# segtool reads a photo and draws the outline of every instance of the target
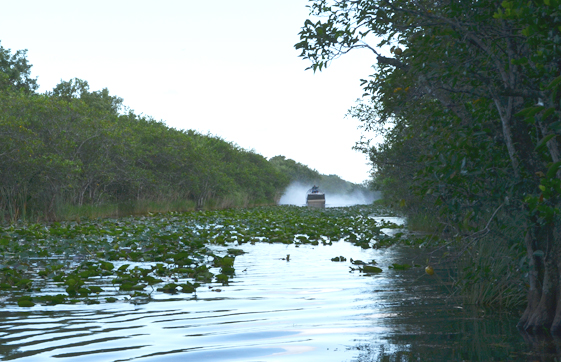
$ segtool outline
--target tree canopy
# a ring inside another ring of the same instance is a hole
[[[186,200],[201,208],[210,204],[222,207],[272,203],[279,197],[290,180],[262,156],[211,135],[203,135],[191,130],[177,130],[149,117],[137,115],[123,108],[122,99],[109,93],[107,89],[91,91],[86,80],[75,79],[60,82],[52,91],[41,94],[36,92],[38,82],[30,77],[30,68],[25,51],[12,52],[0,46],[0,212],[3,219],[38,218],[55,219],[64,205],[100,205],[110,203],[132,203],[144,200],[169,202]]]
[[[377,184],[389,197],[412,209],[426,208],[438,210],[441,218],[459,235],[471,235],[471,240],[488,233],[491,227],[501,228],[498,215],[523,216],[523,233],[513,243],[513,248],[527,251],[520,261],[528,271],[528,306],[519,323],[520,328],[533,332],[548,331],[561,334],[561,298],[558,293],[561,288],[561,221],[559,217],[561,174],[560,146],[561,122],[559,47],[561,43],[561,2],[557,0],[537,1],[461,1],[446,3],[431,1],[379,0],[310,0],[311,15],[318,21],[307,20],[302,27],[296,48],[302,51],[300,56],[311,61],[311,70],[322,70],[334,59],[358,48],[370,49],[376,61],[373,74],[361,81],[365,91],[364,102],[351,109],[351,115],[362,120],[365,128],[378,130],[384,134],[384,141],[376,146],[364,140],[356,146],[369,155],[374,165]],[[473,229],[479,225],[485,225],[482,230]]]
[[[28,93],[32,93],[36,91],[38,87],[37,80],[31,77],[31,64],[28,63],[26,55],[27,51],[25,50],[18,50],[13,54],[9,49],[5,49],[0,44],[0,91],[5,91],[9,90],[16,91],[22,91]]]

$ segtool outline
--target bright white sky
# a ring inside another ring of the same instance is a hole
[[[294,46],[299,40],[298,33],[308,15],[307,0],[158,0],[105,0],[87,1],[65,0],[1,0],[0,45],[11,50],[27,49],[33,76],[37,76],[41,91],[50,90],[62,80],[78,78],[88,81],[92,90],[108,88],[111,94],[119,96],[135,113],[148,115],[178,129],[194,129],[204,134],[210,133],[267,157],[282,155],[302,163],[325,174],[336,174],[349,181],[360,183],[368,178],[369,171],[366,156],[351,149],[360,136],[357,120],[345,117],[346,112],[362,94],[360,79],[368,76],[375,61],[373,54],[365,50],[357,51],[337,60],[321,74],[303,70],[311,64],[299,58]]]

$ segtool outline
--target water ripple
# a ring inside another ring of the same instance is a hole
[[[220,294],[204,287],[198,289],[196,297],[159,296],[147,304],[135,305],[123,301],[111,304],[87,305],[36,306],[25,312],[15,307],[0,311],[0,360],[43,361],[50,359],[89,361],[272,361],[370,361],[376,353],[375,346],[397,346],[425,334],[424,322],[415,323],[407,322],[428,314],[429,306],[445,304],[440,294],[434,292],[434,286],[417,282],[424,275],[421,269],[404,272],[387,269],[397,255],[393,250],[362,249],[341,241],[330,246],[301,246],[274,244],[243,245],[246,254],[236,257],[236,270],[247,270],[237,274],[230,286],[213,285],[223,290]],[[331,258],[338,255],[361,260],[376,260],[385,272],[371,277],[349,271],[349,264],[331,262]],[[447,324],[450,312],[430,317],[433,323]],[[290,263],[279,259],[287,254],[291,254]],[[445,338],[459,338],[447,333]],[[440,330],[431,337],[445,332]]]

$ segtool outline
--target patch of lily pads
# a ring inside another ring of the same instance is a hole
[[[401,240],[401,235],[391,237],[381,232],[381,228],[396,227],[386,221],[377,223],[371,216],[388,213],[373,206],[360,206],[321,209],[289,206],[276,206],[242,209],[161,214],[148,216],[31,224],[20,223],[0,227],[0,304],[30,307],[39,304],[48,306],[79,303],[94,304],[137,300],[150,301],[156,293],[196,295],[197,287],[218,284],[227,286],[236,279],[235,258],[244,254],[243,245],[247,243],[277,243],[301,245],[330,245],[334,242],[345,241],[365,249],[385,247]],[[354,263],[365,273],[379,273],[381,269],[373,265]],[[226,252],[214,252],[216,245],[225,246]]]

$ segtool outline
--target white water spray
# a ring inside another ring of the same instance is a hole
[[[358,189],[350,193],[336,192],[328,191],[324,190],[326,198],[326,207],[336,207],[349,206],[363,204],[369,204],[380,198],[380,193],[367,190],[362,190]],[[287,188],[279,202],[280,205],[288,205],[305,206],[306,204],[307,191],[314,185],[309,184],[305,184],[298,182],[292,182]],[[319,185],[320,189],[321,191],[321,185]]]

